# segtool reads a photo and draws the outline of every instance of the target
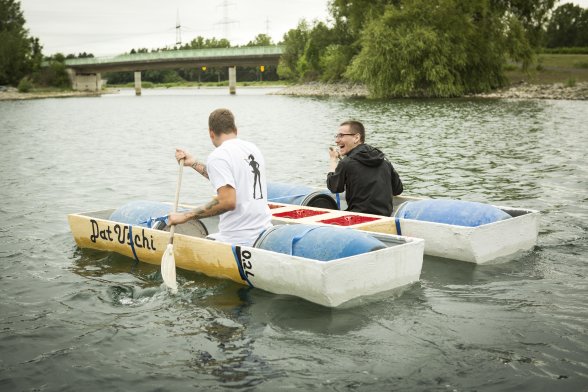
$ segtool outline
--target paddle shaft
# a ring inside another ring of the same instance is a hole
[[[177,211],[179,200],[179,196],[181,185],[182,175],[183,173],[184,159],[180,159],[179,164],[179,168],[178,179],[176,189],[174,205],[173,209],[173,213],[176,213]],[[173,239],[175,231],[175,225],[172,225],[170,229],[170,238],[169,243],[173,245]]]

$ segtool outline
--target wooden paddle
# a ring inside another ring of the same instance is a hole
[[[177,291],[176,273],[175,260],[173,246],[173,242],[175,229],[175,225],[172,225],[170,229],[170,239],[162,257],[161,266],[161,273],[164,283],[171,289],[172,293],[176,293]],[[176,214],[179,200],[179,195],[183,171],[184,158],[179,161],[179,171],[174,204],[173,212]]]

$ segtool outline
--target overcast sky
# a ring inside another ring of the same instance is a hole
[[[40,39],[45,56],[60,52],[64,54],[87,52],[99,56],[115,55],[139,48],[155,49],[174,45],[176,41],[176,21],[179,16],[182,43],[187,43],[199,35],[208,38],[228,38],[234,46],[245,44],[261,33],[268,34],[276,44],[289,29],[295,28],[301,19],[327,21],[329,17],[327,0],[140,0],[19,0],[31,35]],[[576,4],[588,9],[588,0],[573,0]]]
[[[259,33],[268,34],[277,43],[289,29],[295,28],[301,19],[326,21],[329,16],[326,0],[154,0],[19,0],[31,35],[40,39],[45,56],[60,52],[65,54],[87,52],[98,56],[120,54],[135,48],[158,48],[175,45],[176,39],[176,22],[178,14],[181,27],[181,41],[186,44],[199,35],[208,38],[228,38],[233,45],[249,43]]]

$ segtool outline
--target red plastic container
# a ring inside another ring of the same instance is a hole
[[[273,214],[273,216],[278,217],[294,219],[298,219],[303,218],[319,215],[327,213],[328,212],[322,211],[310,210],[302,209],[299,209],[295,210],[278,213]]]
[[[319,221],[322,223],[343,226],[347,226],[379,220],[380,218],[375,217],[371,217],[352,215],[346,215],[338,217]]]

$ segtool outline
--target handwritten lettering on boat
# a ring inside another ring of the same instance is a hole
[[[105,228],[103,224],[102,227],[96,220],[92,219],[90,220],[92,227],[92,233],[90,236],[90,240],[94,243],[96,243],[98,239],[112,242],[117,241],[121,244],[133,245],[138,248],[144,248],[150,250],[157,250],[154,244],[153,237],[152,235],[146,237],[145,229],[141,229],[141,233],[134,234],[132,239],[133,243],[131,243],[130,232],[130,226],[126,225],[115,224],[111,227],[108,223]]]

